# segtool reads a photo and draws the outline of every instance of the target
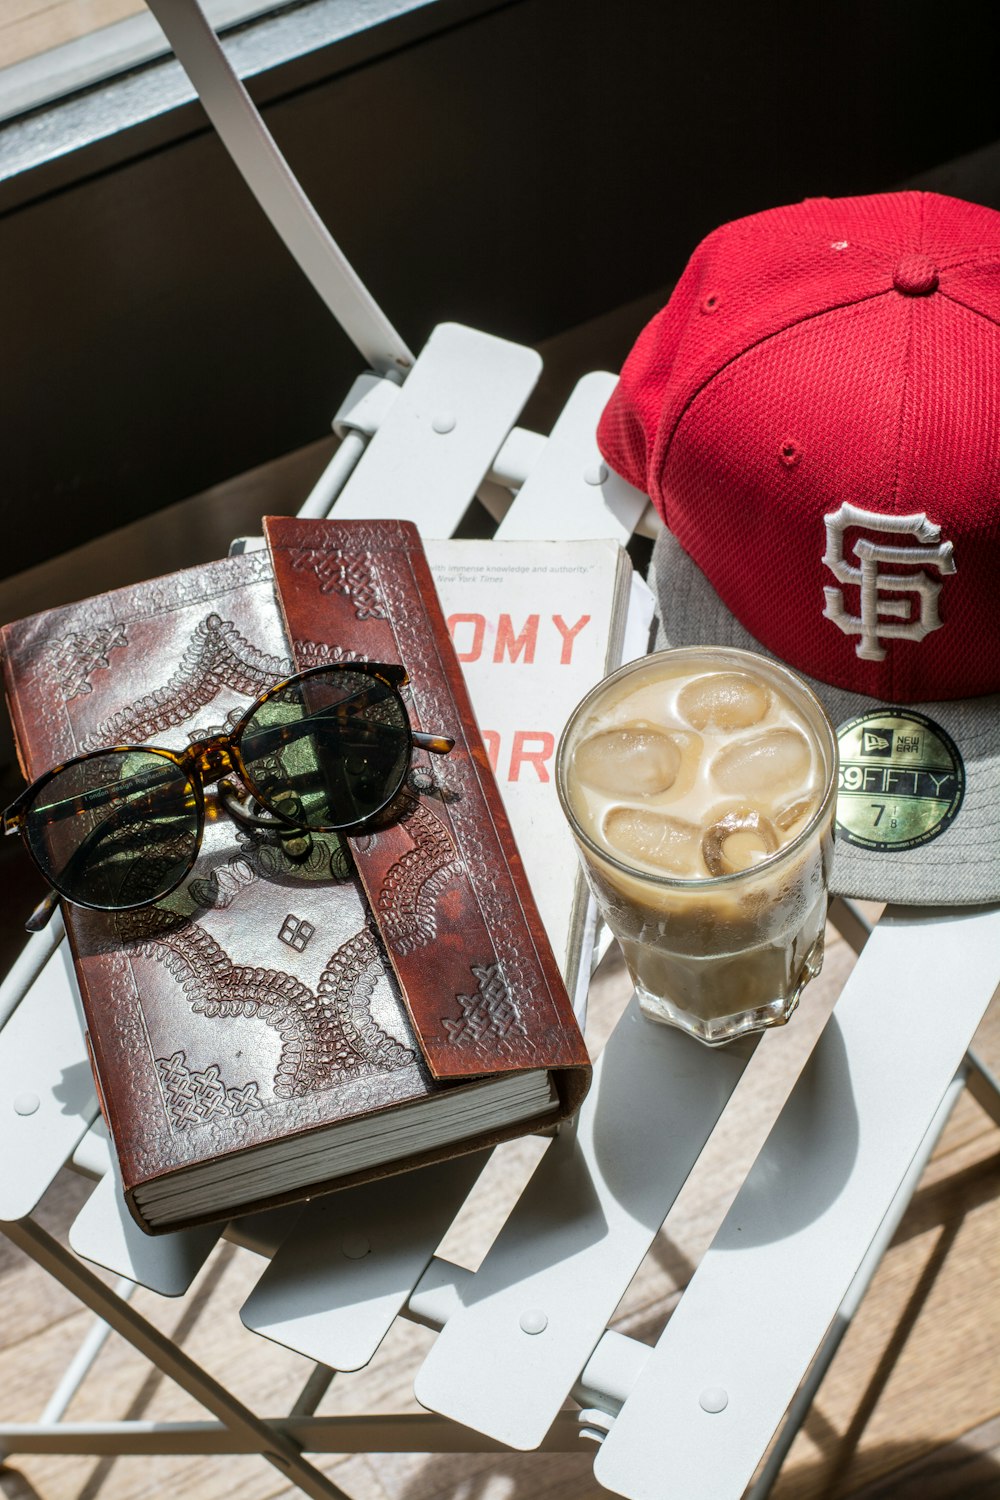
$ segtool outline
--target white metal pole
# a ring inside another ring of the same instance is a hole
[[[366,440],[363,434],[357,431],[350,431],[344,437],[297,513],[301,518],[324,518],[328,516],[343,487],[365,450]]]
[[[39,1425],[45,1427],[59,1422],[112,1330],[110,1326],[104,1319],[95,1316],[94,1322],[53,1392],[41,1416]],[[136,1289],[136,1283],[121,1277],[114,1285],[114,1294],[124,1300],[129,1300]]]

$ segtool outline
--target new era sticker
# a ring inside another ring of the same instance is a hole
[[[863,729],[861,738],[862,742],[862,753],[866,756],[890,756],[893,748],[893,736],[891,732],[884,730]]]
[[[965,768],[956,746],[941,726],[915,712],[884,709],[872,711],[848,721],[837,730],[840,760],[836,822],[836,835],[857,846],[882,851],[910,849],[937,838],[957,816],[964,794]]]

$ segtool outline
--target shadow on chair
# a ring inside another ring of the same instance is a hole
[[[858,1119],[854,1109],[849,1064],[835,1012],[827,1023],[825,1049],[813,1051],[801,1075],[801,1087],[792,1095],[787,1108],[790,1128],[782,1139],[782,1152],[773,1154],[754,1185],[769,1206],[767,1214],[748,1215],[746,1223],[725,1222],[714,1244],[717,1249],[738,1250],[788,1237],[821,1217],[836,1200],[850,1179],[858,1149]],[[796,1192],[783,1199],[775,1191],[776,1179],[796,1183]],[[836,1153],[818,1148],[829,1143],[835,1132],[840,1137]],[[823,1162],[824,1171],[817,1171],[816,1162]]]

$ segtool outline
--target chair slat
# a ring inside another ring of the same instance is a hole
[[[219,1237],[219,1226],[153,1236],[143,1233],[125,1206],[116,1162],[98,1183],[71,1226],[69,1237],[70,1246],[77,1255],[165,1296],[180,1296],[186,1291],[207,1259]]]
[[[1000,908],[933,912],[899,908],[886,912],[870,938],[809,1061],[735,1201],[597,1456],[595,1472],[602,1485],[633,1500],[652,1500],[668,1491],[674,1500],[740,1496],[832,1321],[921,1142],[1000,980]]]
[[[16,1221],[31,1213],[99,1111],[84,1039],[75,982],[71,975],[67,943],[63,943],[49,958],[0,1033],[0,1191],[0,1220]]]
[[[598,417],[617,383],[617,376],[604,372],[591,372],[579,381],[553,427],[552,432],[498,528],[497,540],[557,538],[569,540],[608,537],[626,544],[649,503],[647,497],[611,471],[603,463],[595,437]]]
[[[454,323],[437,326],[342,492],[333,512],[338,519],[402,518],[414,521],[423,536],[447,538],[453,534],[538,378],[542,363],[535,351]]]
[[[306,1206],[287,1241],[282,1245],[240,1312],[247,1328],[337,1370],[356,1370],[368,1363],[408,1298],[487,1160],[488,1153],[478,1153],[418,1171],[391,1177],[325,1197]]]
[[[422,1404],[519,1449],[538,1447],[559,1412],[752,1055],[756,1037],[713,1051],[676,1030],[645,1021],[633,997],[601,1057],[575,1133],[567,1129],[552,1143],[475,1277],[464,1305],[449,1318],[418,1374],[414,1392]]]

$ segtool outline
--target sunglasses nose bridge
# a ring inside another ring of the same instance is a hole
[[[211,784],[230,774],[238,773],[238,768],[234,762],[231,751],[232,742],[229,736],[220,736],[209,740],[192,743],[187,753],[188,762],[204,784]]]

